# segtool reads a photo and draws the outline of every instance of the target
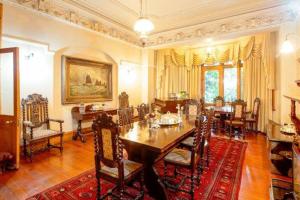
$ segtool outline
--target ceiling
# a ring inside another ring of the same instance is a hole
[[[280,6],[291,1],[289,0],[148,0],[144,0],[144,4],[146,8],[147,14],[153,22],[155,26],[155,30],[152,34],[183,28],[203,23],[225,18],[267,9]],[[108,20],[129,30],[132,30],[133,24],[139,16],[140,6],[140,0],[64,0],[65,2],[96,13],[103,16]]]
[[[139,16],[140,8],[140,0],[4,0],[4,2],[41,12],[55,19],[63,20],[78,27],[82,28],[138,46],[143,47],[162,47],[167,45],[194,43],[210,37],[217,38],[235,37],[273,29],[278,27],[282,24],[287,22],[294,21],[300,14],[300,0],[143,0],[145,13],[153,22],[155,27],[154,31],[150,34],[147,40],[141,40],[137,34],[133,31],[133,25]]]

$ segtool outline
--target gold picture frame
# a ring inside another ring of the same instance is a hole
[[[62,104],[68,104],[87,103],[92,102],[111,101],[113,92],[112,89],[112,64],[103,62],[94,61],[66,56],[62,56]]]

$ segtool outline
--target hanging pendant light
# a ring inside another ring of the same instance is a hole
[[[147,38],[148,34],[154,29],[154,25],[153,25],[152,21],[147,18],[145,13],[143,13],[143,0],[141,0],[140,3],[140,15],[139,19],[135,22],[134,27],[134,31],[138,33],[139,34],[141,38]],[[146,7],[146,2],[145,5]]]

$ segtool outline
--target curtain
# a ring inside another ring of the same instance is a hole
[[[193,49],[182,48],[176,49],[164,49],[155,51],[156,59],[157,75],[156,90],[157,88],[156,97],[159,98],[167,98],[169,93],[177,93],[181,91],[187,91],[190,95],[191,98],[199,99],[202,93],[201,82],[201,66],[204,64],[212,65],[211,64],[231,62],[234,64],[241,60],[243,61],[243,65],[244,71],[242,79],[243,79],[242,97],[247,103],[248,110],[252,110],[254,99],[257,97],[261,99],[260,115],[259,120],[259,131],[265,131],[268,120],[272,118],[272,92],[275,88],[275,46],[276,42],[275,37],[275,33],[262,33],[264,34],[241,38],[237,41],[227,44],[215,46],[208,50],[208,47]]]
[[[252,109],[253,105],[253,102],[256,97],[260,98],[261,102],[258,127],[260,131],[266,131],[266,126],[269,119],[272,119],[272,92],[275,88],[275,61],[274,57],[275,53],[275,37],[274,33],[264,33],[266,34],[259,35],[252,37],[248,43],[243,50],[244,82],[243,89],[244,93],[243,98],[247,103],[248,109]]]

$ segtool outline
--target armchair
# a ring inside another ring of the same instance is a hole
[[[47,143],[47,149],[54,148],[58,148],[62,153],[63,149],[63,135],[64,133],[62,129],[63,120],[54,119],[50,119],[48,115],[48,102],[47,98],[45,98],[38,94],[31,94],[26,99],[22,99],[21,103],[22,107],[23,127],[23,152],[26,160],[28,155],[32,163],[32,156],[34,152],[33,146],[44,141],[48,142]],[[60,141],[59,145],[52,145],[50,142],[50,138],[60,137]],[[50,122],[54,122],[59,124],[59,130],[54,130],[50,128]]]

